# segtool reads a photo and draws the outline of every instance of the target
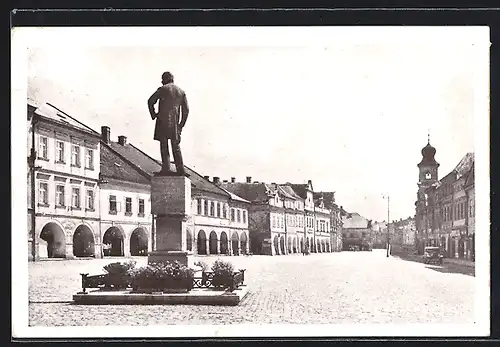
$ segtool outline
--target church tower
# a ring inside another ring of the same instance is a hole
[[[426,241],[424,235],[426,235],[429,227],[432,222],[427,214],[428,210],[428,205],[433,203],[427,195],[428,188],[438,181],[438,169],[440,164],[435,159],[436,150],[430,143],[430,137],[428,134],[428,144],[421,150],[422,158],[420,162],[417,166],[419,170],[418,190],[417,195],[417,200],[415,203],[416,211],[415,220],[418,237],[423,243],[419,245],[419,254],[421,254]]]
[[[436,149],[430,145],[430,137],[428,134],[428,142],[426,146],[421,150],[422,159],[418,165],[419,171],[419,181],[418,185],[420,190],[422,188],[424,189],[430,186],[434,183],[438,181],[438,169],[440,165],[435,159]]]

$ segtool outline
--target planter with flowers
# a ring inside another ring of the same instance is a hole
[[[133,274],[136,263],[135,261],[129,261],[124,263],[116,262],[108,264],[102,268],[106,273],[103,278],[104,282],[106,288],[123,289],[127,288],[132,282],[133,278]]]
[[[223,288],[232,287],[233,281],[234,272],[234,268],[231,263],[220,260],[216,260],[213,264],[211,268],[213,275],[212,281],[212,285],[217,288]]]
[[[188,292],[193,288],[194,270],[191,269],[177,261],[173,262],[152,264],[135,269],[132,282],[132,287],[134,292],[147,293],[157,292],[172,293],[179,293]]]

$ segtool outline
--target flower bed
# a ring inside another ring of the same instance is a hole
[[[193,288],[194,271],[186,266],[176,261],[177,262],[162,264],[164,263],[150,264],[144,267],[139,268],[134,271],[132,283],[132,287],[135,292],[187,292]]]

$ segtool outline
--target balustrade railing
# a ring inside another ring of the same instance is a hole
[[[240,269],[239,271],[235,271],[232,275],[227,275],[223,276],[219,275],[215,275],[212,271],[207,271],[201,272],[201,276],[194,276],[193,279],[192,288],[215,288],[233,291],[244,284],[244,277],[245,269]],[[133,281],[130,276],[125,274],[118,278],[116,275],[102,274],[89,276],[89,273],[81,273],[82,289],[81,294],[87,294],[86,288],[107,289],[125,289],[133,287]]]

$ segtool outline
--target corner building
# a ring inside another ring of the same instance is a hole
[[[28,157],[34,164],[35,185],[31,185],[31,171],[28,175],[28,217],[29,215],[28,234],[29,259],[52,258],[99,257],[101,244],[99,237],[99,177],[100,135],[51,104],[41,104],[28,100],[28,149],[33,149],[34,158]],[[35,202],[30,198],[34,192]],[[34,226],[31,220],[34,214]]]

